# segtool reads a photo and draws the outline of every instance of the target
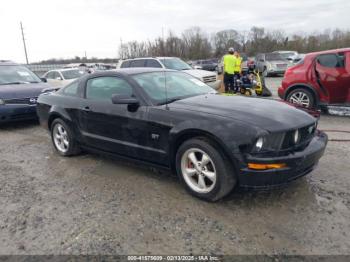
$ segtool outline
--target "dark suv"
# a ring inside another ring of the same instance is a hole
[[[278,93],[281,98],[292,103],[295,103],[310,108],[318,107],[325,108],[330,105],[350,106],[350,48],[345,48],[343,49],[331,50],[307,54],[300,62],[286,71],[282,82],[282,86],[278,89]]]

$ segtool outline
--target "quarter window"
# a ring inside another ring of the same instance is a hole
[[[80,82],[76,81],[72,83],[67,86],[63,89],[62,88],[62,93],[66,95],[73,96],[77,96],[78,92],[78,89],[79,83]]]
[[[111,101],[112,95],[117,94],[127,95],[131,96],[133,92],[132,93],[132,88],[128,82],[127,82],[123,79],[116,77],[97,77],[99,78],[95,78],[88,80],[86,88],[86,98],[88,99],[99,100],[107,100]]]

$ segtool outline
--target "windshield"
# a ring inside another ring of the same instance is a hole
[[[146,73],[134,75],[133,78],[143,89],[152,100],[157,104],[164,104],[164,103],[182,99],[188,97],[204,94],[211,93],[216,93],[216,91],[209,86],[204,83],[196,78],[185,73],[177,72],[152,72],[150,73]],[[167,88],[165,90],[165,83]]]
[[[266,61],[271,61],[280,60],[284,60],[282,56],[278,53],[268,53],[270,54],[266,54]]]
[[[36,83],[41,82],[40,78],[28,69],[26,67],[18,65],[6,65],[4,66],[0,66],[0,85],[13,84],[32,83]]]
[[[64,79],[75,79],[80,77],[84,75],[85,74],[84,71],[80,70],[68,70],[66,71],[61,71],[62,75],[63,75]]]
[[[178,58],[167,58],[165,59],[161,59],[161,61],[167,69],[178,70],[187,70],[192,69],[189,65],[180,59]]]

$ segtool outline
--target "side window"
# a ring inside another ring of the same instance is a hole
[[[73,96],[77,96],[78,92],[78,90],[79,82],[77,81],[74,82],[68,85],[64,88],[62,89],[62,93],[66,95]]]
[[[130,97],[133,93],[132,86],[123,79],[116,77],[97,77],[99,78],[95,78],[88,80],[86,88],[86,98],[88,99],[99,100],[106,100],[111,101],[112,95],[117,94],[130,95]]]
[[[344,55],[330,54],[326,54],[318,56],[317,60],[319,64],[325,67],[331,68],[335,68],[344,67]]]
[[[132,60],[130,64],[130,67],[145,67],[145,61],[147,60],[143,59],[138,59],[140,60]]]
[[[156,60],[154,59],[147,59],[146,62],[146,67],[158,68],[162,68],[161,64]]]
[[[121,68],[129,68],[130,66],[130,61],[124,61],[123,63],[122,61]]]

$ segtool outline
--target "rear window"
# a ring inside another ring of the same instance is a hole
[[[145,67],[145,61],[147,60],[143,59],[139,59],[141,60],[132,60],[130,63],[130,67]]]

